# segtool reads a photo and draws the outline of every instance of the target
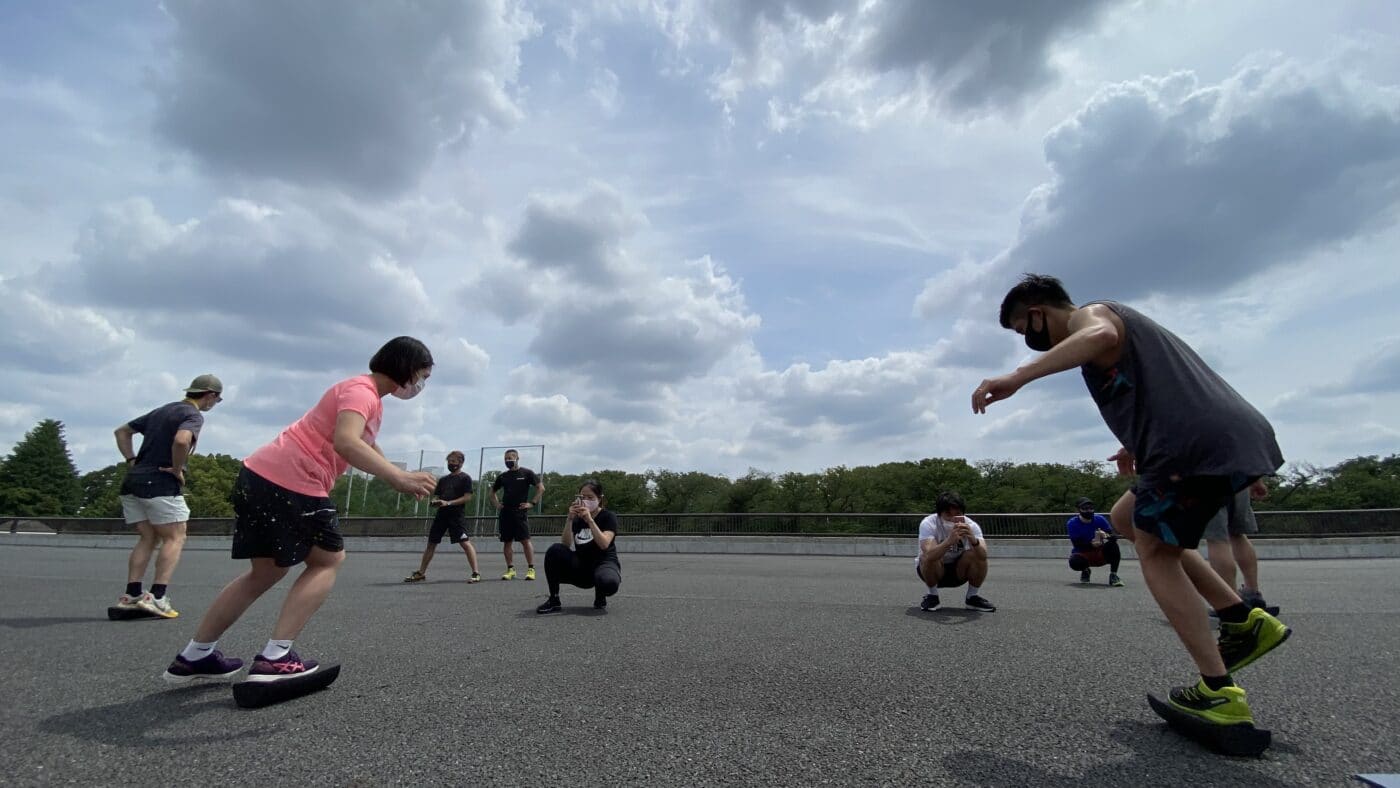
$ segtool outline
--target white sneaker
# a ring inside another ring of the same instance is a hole
[[[175,618],[180,614],[171,607],[168,595],[158,599],[149,592],[145,592],[137,601],[137,606],[141,609],[154,615],[166,618]]]
[[[130,610],[140,609],[139,604],[139,598],[123,593],[119,598],[115,607],[119,609]]]

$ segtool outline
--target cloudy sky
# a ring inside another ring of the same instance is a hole
[[[192,376],[213,371],[227,383],[225,402],[209,415],[199,449],[242,456],[272,437],[338,379],[360,372],[382,341],[405,332],[425,340],[439,363],[423,396],[387,402],[381,446],[405,459],[486,445],[545,442],[549,470],[672,468],[720,472],[807,470],[932,456],[1067,462],[1108,456],[1116,447],[1074,374],[1044,381],[974,417],[969,395],[983,377],[1013,369],[1029,352],[995,320],[1000,297],[1023,270],[1060,275],[1077,301],[1112,298],[1138,306],[1184,337],[1273,421],[1288,460],[1321,463],[1400,448],[1400,5],[1372,2],[1025,0],[975,4],[913,0],[419,0],[348,4],[335,0],[4,3],[0,20],[0,442],[7,448],[40,418],[61,418],[82,471],[114,462],[113,427],[177,395]]]

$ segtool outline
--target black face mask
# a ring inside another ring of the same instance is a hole
[[[1024,336],[1025,344],[1034,351],[1043,352],[1050,350],[1053,346],[1049,330],[1048,321],[1045,315],[1041,312],[1041,322],[1042,326],[1039,331],[1033,331],[1031,327],[1031,318],[1028,313],[1026,331]]]
[[[506,460],[505,465],[507,469],[514,469],[518,462],[511,460]]]
[[[449,463],[447,467],[451,473],[455,473],[459,471],[462,467],[460,463]]]

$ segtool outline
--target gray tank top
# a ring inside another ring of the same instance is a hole
[[[1084,380],[1111,432],[1135,455],[1140,486],[1157,487],[1167,483],[1171,476],[1261,476],[1275,473],[1284,462],[1270,423],[1177,336],[1130,307],[1112,301],[1098,301],[1120,316],[1127,334],[1118,365],[1105,371],[1088,364],[1081,368]]]

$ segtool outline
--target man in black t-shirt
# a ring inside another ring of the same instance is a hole
[[[196,377],[186,390],[184,399],[161,406],[115,429],[116,443],[129,468],[119,490],[125,523],[136,528],[139,538],[129,557],[127,587],[115,606],[124,609],[140,609],[157,616],[172,618],[178,616],[166,595],[167,586],[182,552],[190,512],[183,495],[184,471],[189,456],[193,453],[203,422],[203,414],[221,401],[222,383],[216,376],[207,374]],[[142,581],[151,558],[158,551],[152,590],[142,593]],[[139,432],[143,437],[139,453],[133,450],[133,436]]]
[[[418,570],[405,578],[403,582],[420,582],[426,579],[426,571],[444,534],[450,533],[453,542],[460,544],[467,556],[471,570],[470,583],[480,582],[476,552],[470,541],[466,529],[465,504],[472,499],[473,479],[461,470],[464,460],[463,452],[453,450],[447,455],[446,460],[449,473],[438,480],[430,505],[437,509],[428,536],[428,541]]]
[[[519,454],[513,449],[504,452],[506,471],[497,476],[491,488],[491,500],[498,510],[499,539],[503,544],[503,551],[507,567],[503,580],[515,580],[516,574],[513,565],[513,542],[518,541],[522,543],[527,561],[525,580],[535,580],[536,576],[533,562],[534,554],[528,527],[528,513],[531,508],[539,504],[545,490],[542,480],[530,469],[519,467]],[[536,491],[533,501],[529,500],[532,486]],[[502,497],[498,497],[497,491],[503,491]]]

